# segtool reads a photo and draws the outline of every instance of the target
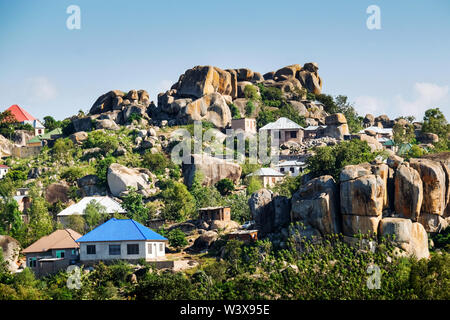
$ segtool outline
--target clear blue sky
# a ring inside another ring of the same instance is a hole
[[[176,1],[62,0],[0,0],[0,106],[3,110],[13,104],[21,105],[38,118],[51,115],[60,120],[81,110],[88,111],[98,96],[112,89],[146,89],[154,101],[159,92],[165,91],[187,69],[197,65],[212,65],[224,68],[246,67],[264,73],[291,64],[314,61],[319,64],[319,73],[323,79],[323,93],[347,95],[356,106],[359,113],[387,114],[391,117],[412,114],[422,119],[424,109],[439,106],[450,121],[450,1],[370,0],[317,1],[207,0]],[[67,8],[72,3],[81,8],[81,30],[66,29]],[[381,30],[368,30],[366,8],[373,3],[381,8]]]

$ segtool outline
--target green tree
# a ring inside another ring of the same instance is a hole
[[[250,116],[254,113],[255,109],[256,109],[254,104],[252,100],[249,100],[247,103],[245,108],[246,116]]]
[[[24,238],[24,247],[27,246],[36,241],[44,236],[49,235],[54,229],[53,221],[51,216],[48,211],[45,199],[39,195],[39,192],[35,189],[31,189],[30,192],[31,202],[29,210],[29,222],[26,226],[26,230]]]
[[[227,178],[226,178],[219,181],[215,184],[215,186],[222,196],[225,196],[231,193],[234,189],[234,182]]]
[[[166,236],[169,242],[169,245],[175,248],[180,248],[185,246],[188,244],[185,233],[184,232],[178,229],[174,229],[169,232],[168,232]]]
[[[229,105],[229,106],[231,113],[233,119],[238,119],[242,118],[239,110],[236,106],[236,105],[232,103],[232,104]]]
[[[51,131],[57,128],[61,127],[62,124],[61,121],[59,121],[55,120],[52,116],[46,116],[43,118],[44,122],[44,127],[49,131]]]
[[[105,184],[106,184],[107,180],[107,175],[108,169],[111,164],[116,162],[116,158],[112,156],[108,156],[103,159],[97,162],[95,166],[96,170],[96,175],[98,176],[100,183]]]
[[[60,138],[58,139],[57,139],[53,146],[52,150],[54,157],[58,160],[65,160],[69,158],[71,158],[73,150],[74,150],[74,145],[72,141],[70,139],[66,138]]]
[[[168,220],[175,221],[183,221],[193,216],[195,212],[195,204],[193,196],[189,192],[185,185],[178,182],[174,182],[162,192],[160,193],[165,205],[162,212],[163,218]]]
[[[324,175],[332,175],[337,182],[341,171],[346,165],[357,164],[373,161],[378,154],[379,153],[372,153],[370,148],[366,141],[354,139],[355,140],[345,141],[333,146],[318,147],[314,149],[315,154],[307,159],[308,168],[313,177],[316,177]]]
[[[450,138],[449,140],[450,133],[450,126],[441,110],[438,107],[433,109],[429,109],[426,111],[423,119],[422,132],[427,133],[433,133],[438,135],[439,139],[435,146],[438,151],[443,151],[450,150]]]
[[[135,188],[130,187],[127,195],[123,199],[122,207],[125,209],[129,218],[134,220],[145,225],[149,218],[149,209],[145,207],[143,203],[143,199],[142,195],[137,192]]]
[[[255,176],[250,176],[252,177],[247,178],[247,194],[250,195],[255,192],[263,188],[263,185],[260,179],[261,178],[259,178]]]
[[[169,161],[163,154],[159,153],[153,154],[149,151],[144,154],[143,159],[143,165],[151,171],[159,175],[164,173],[165,169],[169,167]]]
[[[106,210],[106,207],[102,205],[97,201],[95,200],[91,200],[86,206],[83,213],[84,213],[84,219],[88,228],[89,232],[97,226],[104,222],[108,219],[108,214]]]
[[[86,222],[82,215],[74,214],[73,215],[67,216],[66,219],[65,227],[73,230],[81,234],[84,234],[86,225]]]
[[[394,142],[398,145],[405,143],[411,143],[415,138],[414,126],[411,124],[407,124],[404,126],[399,123],[396,123],[393,128],[393,138]]]
[[[86,148],[94,148],[98,147],[106,154],[112,152],[118,148],[119,144],[119,140],[114,134],[102,131],[103,130],[98,130],[88,133],[88,139],[84,142],[83,147]]]
[[[244,95],[246,99],[255,100],[259,99],[258,91],[257,87],[256,87],[252,85],[246,85],[244,88]]]

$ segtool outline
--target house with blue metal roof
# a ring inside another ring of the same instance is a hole
[[[113,260],[122,260],[135,261],[139,259],[144,259],[147,261],[165,260],[165,247],[168,241],[166,238],[137,222],[131,219],[120,219],[112,218],[77,240],[80,245],[80,262],[89,262]]]

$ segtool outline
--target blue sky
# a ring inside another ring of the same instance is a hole
[[[414,115],[421,120],[424,110],[433,107],[440,107],[450,121],[450,0],[411,1],[407,0],[388,1],[376,0],[309,1],[203,0],[126,1],[112,0],[0,0],[0,106],[3,110],[13,104],[20,104],[39,119],[49,114],[60,120],[81,110],[88,111],[98,96],[112,89],[146,89],[154,101],[158,93],[167,90],[185,70],[197,65],[212,65],[224,68],[246,67],[264,73],[291,64],[314,61],[319,64],[319,73],[323,80],[323,92],[334,95],[345,94],[354,103],[359,113],[387,114],[391,117],[402,115]],[[70,30],[66,28],[67,6],[75,4],[81,8],[81,30]],[[369,5],[378,5],[381,10],[381,30],[369,30],[366,26],[367,15],[366,10]]]

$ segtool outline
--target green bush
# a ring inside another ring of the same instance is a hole
[[[178,229],[174,229],[167,233],[166,237],[167,237],[170,246],[176,248],[180,248],[186,246],[188,243],[186,239],[186,236],[183,231],[182,231]]]
[[[227,178],[226,178],[219,181],[215,184],[215,186],[222,196],[225,196],[229,194],[233,191],[234,191],[234,182]]]
[[[93,131],[88,134],[88,139],[84,142],[83,147],[86,148],[94,148],[98,147],[106,154],[111,152],[117,149],[119,145],[119,142],[117,137],[110,133],[105,132],[101,130],[96,130],[98,131]]]
[[[107,183],[107,174],[109,166],[113,163],[116,163],[116,159],[112,156],[109,156],[97,162],[95,166],[96,171],[96,175],[98,176],[100,183],[105,184]]]
[[[169,161],[164,155],[160,153],[153,154],[149,151],[144,154],[142,161],[144,166],[154,173],[159,175],[164,173],[165,169],[169,167]]]

